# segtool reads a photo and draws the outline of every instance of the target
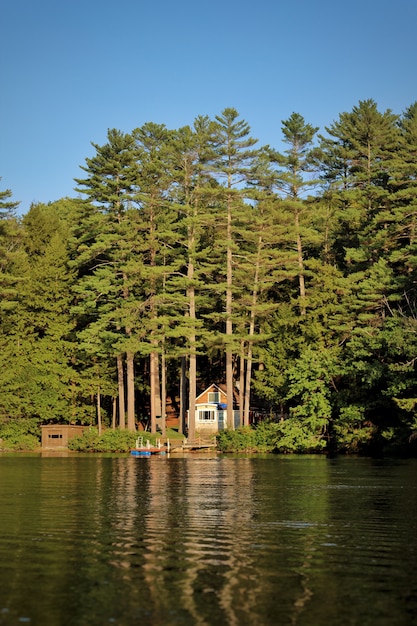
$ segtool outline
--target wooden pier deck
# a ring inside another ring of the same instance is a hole
[[[186,440],[188,441],[182,446],[186,449],[215,449],[217,446],[216,442],[199,440],[190,441]]]
[[[174,452],[187,451],[210,450],[215,450],[217,446],[215,439],[196,438],[195,440],[189,440],[184,438],[183,440],[168,440],[167,445],[169,451]]]
[[[144,436],[139,436],[136,441],[136,448],[131,450],[132,455],[136,449],[136,452],[149,452],[149,454],[167,453],[172,452],[199,451],[199,450],[204,451],[215,450],[217,446],[215,437],[198,437],[192,440],[185,438],[187,437],[170,439],[171,438],[162,437],[156,440],[156,445],[151,445],[149,441],[144,441]]]

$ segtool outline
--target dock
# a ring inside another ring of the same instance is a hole
[[[157,439],[155,445],[151,445],[149,440],[144,441],[144,437],[137,437],[135,448],[133,448],[130,452],[132,456],[150,456],[156,454],[162,454],[180,452],[204,451],[215,450],[217,446],[215,437],[207,438],[199,437],[193,440],[189,440],[184,437],[183,439],[166,440]]]
[[[142,437],[138,437],[136,440],[135,448],[131,449],[130,454],[133,456],[150,456],[154,454],[164,454],[169,451],[169,446],[162,444],[160,439],[157,440],[155,446],[152,446],[149,440],[146,440],[145,445]]]
[[[193,440],[191,440],[184,438],[182,441],[178,440],[171,441],[167,440],[167,447],[170,452],[190,451],[207,450],[215,450],[217,446],[215,438],[208,439],[199,437]]]

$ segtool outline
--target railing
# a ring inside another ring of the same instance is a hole
[[[155,446],[152,446],[150,440],[148,439],[147,438],[144,446],[144,438],[143,436],[139,436],[136,440],[136,448],[139,449],[144,448],[149,449],[153,447],[160,449],[164,446],[161,443],[161,439],[156,439],[156,441]]]
[[[215,436],[209,439],[205,438],[199,436],[193,440],[187,440],[183,443],[184,448],[215,448],[217,445]]]

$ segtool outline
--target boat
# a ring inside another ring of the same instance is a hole
[[[158,439],[155,446],[151,446],[150,440],[146,440],[146,443],[143,442],[143,437],[137,437],[135,448],[130,449],[130,455],[137,457],[149,457],[154,454],[165,455],[167,451],[167,448],[161,444],[160,440]]]
[[[150,450],[142,449],[131,449],[130,453],[132,456],[143,457],[147,457],[152,455],[150,454],[152,454]]]

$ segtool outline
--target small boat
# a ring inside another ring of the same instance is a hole
[[[136,444],[135,448],[131,449],[130,452],[131,455],[137,457],[149,457],[154,454],[164,455],[168,449],[161,444],[160,440],[157,440],[156,446],[151,446],[149,439],[146,442],[144,446],[143,437],[137,437]]]
[[[151,456],[151,454],[152,454],[150,450],[142,449],[131,449],[130,453],[132,456],[145,457]]]

